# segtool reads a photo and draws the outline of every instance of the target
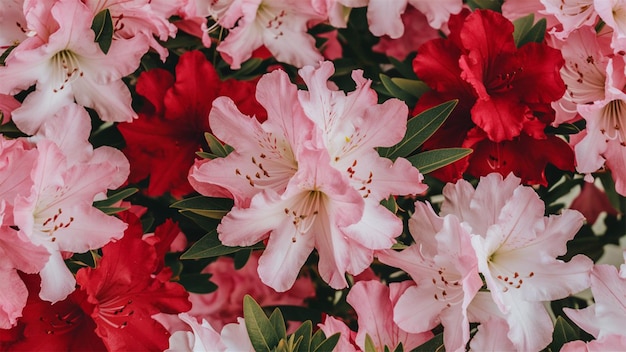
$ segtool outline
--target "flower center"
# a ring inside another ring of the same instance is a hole
[[[112,326],[112,327],[121,329],[127,327],[129,318],[135,313],[131,306],[133,302],[131,299],[124,301],[120,298],[118,299],[101,303],[98,308],[98,316],[105,322]]]
[[[458,276],[452,273],[447,273],[445,267],[438,268],[437,275],[433,276],[431,281],[435,289],[434,299],[437,301],[444,302],[447,307],[461,303],[463,299],[463,291]]]
[[[271,7],[263,4],[259,5],[257,12],[257,21],[262,24],[265,29],[269,31],[274,35],[274,39],[278,39],[280,37],[284,35],[282,28],[281,28],[288,13],[284,10],[277,11]]]
[[[323,192],[316,190],[311,190],[306,192],[294,202],[291,206],[284,209],[286,216],[291,217],[294,226],[299,234],[306,234],[312,227],[318,215],[323,209],[323,205],[326,197]],[[291,238],[293,242],[296,242],[296,237]]]
[[[53,76],[53,82],[58,82],[57,88],[53,88],[54,93],[64,89],[66,85],[78,77],[82,77],[84,74],[80,68],[78,56],[73,52],[69,50],[62,50],[52,57],[51,61]]]
[[[577,104],[587,104],[604,99],[605,93],[605,85],[606,77],[604,72],[596,65],[596,61],[593,56],[589,56],[585,59],[587,64],[582,67],[576,61],[568,61],[563,67],[560,72],[566,86],[566,93],[563,97],[567,100]]]
[[[60,207],[55,214],[44,219],[43,220],[40,231],[48,236],[51,242],[55,242],[57,238],[55,234],[58,230],[68,228],[74,221],[74,217],[70,216],[70,217],[63,220],[62,215],[63,213]]]
[[[622,146],[626,146],[626,131],[623,130],[626,128],[625,113],[626,115],[626,102],[618,99],[617,100],[613,100],[603,107],[600,123],[600,131],[610,140],[618,140]]]

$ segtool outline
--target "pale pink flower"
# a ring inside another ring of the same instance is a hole
[[[615,188],[618,193],[626,196],[626,116],[623,112],[626,108],[626,94],[621,89],[626,85],[625,65],[623,57],[616,56],[608,63],[606,73],[607,79],[604,99],[597,101],[593,104],[579,105],[578,110],[586,121],[586,135],[574,147],[577,164],[577,171],[586,174],[586,181],[594,180],[590,174],[605,165],[611,170],[615,181]]]
[[[467,311],[470,322],[476,323],[480,323],[475,334],[472,338],[469,345],[471,350],[478,351],[513,351],[517,350],[508,337],[509,326],[504,315],[498,308],[489,292],[481,291],[474,296],[474,298],[468,307]]]
[[[555,40],[554,45],[561,50],[565,63],[561,69],[560,74],[566,86],[565,95],[559,101],[551,103],[556,112],[554,126],[573,120],[578,116],[577,106],[603,100],[605,96],[606,71],[608,59],[604,54],[594,28],[589,26],[585,26],[571,32],[565,41]]]
[[[596,1],[592,0],[541,0],[541,2],[545,7],[547,13],[556,17],[562,25],[562,30],[554,33],[558,37],[564,39],[574,30],[583,26],[593,26],[598,18],[594,5]]]
[[[563,352],[594,352],[617,351],[622,351],[626,350],[626,336],[616,335],[608,335],[599,339],[586,342],[579,340],[569,342],[563,345],[560,351]]]
[[[147,41],[151,47],[159,53],[161,60],[165,61],[168,55],[168,50],[161,45],[156,39],[155,36],[162,41],[167,41],[169,37],[175,37],[177,28],[173,24],[168,21],[167,13],[161,13],[153,10],[153,0],[127,0],[123,1],[113,0],[82,0],[92,12],[94,16],[100,12],[106,9],[110,11],[114,26],[113,39],[129,39],[138,36],[143,37],[142,41]],[[169,1],[175,5],[176,1]]]
[[[613,29],[612,41],[611,45],[615,52],[624,52],[626,49],[626,1],[622,0],[594,0],[594,9],[607,26]]]
[[[350,352],[354,352],[359,351],[354,341],[355,340],[356,332],[352,331],[345,323],[331,316],[326,316],[322,323],[318,324],[318,326],[322,332],[324,332],[325,336],[329,337],[337,333],[340,333],[339,341],[335,347],[335,351]]]
[[[12,96],[3,94],[0,94],[0,110],[2,121],[0,121],[1,124],[5,124],[11,120],[11,116],[13,111],[21,106],[21,103]]]
[[[229,2],[222,1],[210,6],[209,12],[221,26],[229,30],[227,37],[218,45],[217,49],[230,64],[232,69],[239,69],[242,63],[251,57],[252,51],[264,45],[278,61],[290,64],[299,67],[315,64],[324,59],[315,47],[315,39],[307,33],[309,22],[322,22],[325,18],[314,9],[310,1],[298,0],[234,0]]]
[[[547,23],[547,28],[550,29],[559,23],[557,19],[552,15],[548,14],[545,7],[540,0],[517,0],[513,1],[509,0],[503,3],[501,8],[503,16],[512,21],[529,15],[533,13],[535,21],[546,18]]]
[[[591,289],[595,304],[580,310],[576,310],[564,307],[564,311],[569,318],[580,327],[598,339],[601,339],[612,335],[616,335],[626,337],[626,333],[623,328],[626,323],[626,272],[622,271],[618,273],[617,269],[611,265],[595,265],[591,273]]]
[[[26,303],[28,295],[28,289],[18,274],[18,270],[22,272],[34,274],[39,272],[48,260],[49,255],[44,247],[35,245],[27,238],[20,233],[3,223],[3,219],[6,206],[4,200],[0,200],[0,329],[9,329],[17,323],[17,318],[22,317],[22,310]]]
[[[381,262],[401,269],[408,273],[417,285],[409,287],[398,300],[394,310],[394,320],[400,328],[413,333],[429,331],[441,323],[444,328],[444,342],[446,349],[451,351],[462,350],[469,340],[470,334],[467,310],[470,303],[482,285],[478,272],[476,256],[471,246],[469,233],[464,230],[456,216],[450,215],[441,218],[436,215],[430,204],[416,202],[415,212],[409,221],[409,229],[416,243],[401,252],[389,250],[377,254]]]
[[[125,180],[129,172],[128,162],[121,152],[111,147],[101,147],[93,150],[86,139],[89,134],[89,122],[86,116],[75,117],[71,113],[88,114],[79,107],[68,107],[63,110],[68,114],[55,117],[56,128],[42,127],[42,136],[55,137],[56,143],[42,137],[37,138],[36,155],[35,160],[23,159],[31,169],[24,174],[30,177],[18,187],[22,191],[14,196],[13,209],[13,225],[18,226],[21,232],[34,243],[43,246],[51,255],[41,273],[42,281],[41,298],[53,302],[61,300],[74,290],[75,280],[63,261],[62,252],[83,252],[101,247],[112,240],[121,237],[126,227],[125,223],[116,218],[105,214],[92,206],[93,201],[104,196],[107,190],[119,187]],[[67,150],[71,152],[72,161],[63,152]],[[21,171],[20,166],[8,172]],[[75,131],[77,135],[68,135]]]
[[[205,319],[199,324],[196,318],[187,313],[180,313],[178,316],[188,327],[192,331],[186,330],[175,331],[170,337],[169,342],[169,347],[166,351],[202,352],[207,351],[232,352],[253,352],[254,350],[248,334],[244,319],[240,317],[237,318],[237,322],[226,325],[219,334]]]
[[[589,287],[589,273],[593,261],[582,255],[574,256],[568,263],[555,259],[567,252],[566,242],[572,239],[583,222],[583,216],[577,211],[565,210],[559,215],[544,217],[544,204],[531,187],[520,186],[520,179],[511,174],[504,179],[498,174],[492,174],[481,178],[476,190],[465,180],[445,186],[443,192],[445,199],[441,209],[441,215],[455,214],[472,235],[471,241],[478,259],[478,267],[484,278],[495,302],[509,324],[508,337],[519,350],[541,350],[552,340],[553,324],[542,302],[563,298]]]
[[[243,316],[243,299],[246,294],[252,296],[261,307],[286,305],[293,306],[305,306],[305,300],[315,296],[315,288],[309,276],[300,276],[295,282],[292,288],[280,294],[271,288],[262,283],[257,273],[258,261],[261,253],[257,251],[252,253],[245,266],[235,271],[233,258],[227,257],[220,257],[209,265],[201,272],[211,274],[210,281],[217,285],[218,289],[212,293],[204,294],[190,293],[189,299],[192,303],[192,307],[188,314],[207,320],[215,329],[220,329],[226,324],[236,322],[237,317]]]
[[[404,350],[411,350],[429,340],[434,335],[429,331],[422,331],[418,333],[410,333],[400,328],[394,321],[394,307],[398,306],[399,300],[407,288],[413,287],[410,281],[399,283],[391,283],[389,287],[377,280],[357,282],[349,291],[346,300],[354,309],[357,315],[359,328],[354,341],[361,350],[365,350],[365,341],[366,335],[370,336],[377,351],[382,351],[386,345],[393,351],[401,342]]]
[[[0,3],[0,52],[27,39],[27,28],[26,21],[23,10],[23,6],[24,0],[6,0],[1,2]]]
[[[120,78],[133,72],[137,66],[140,58],[148,49],[148,44],[145,38],[141,37],[125,40],[114,40],[106,56],[94,40],[95,33],[91,29],[93,14],[84,4],[77,0],[42,1],[38,2],[28,0],[24,7],[28,9],[26,16],[29,28],[34,34],[15,48],[6,59],[6,66],[0,67],[0,94],[15,94],[35,84],[37,89],[26,97],[21,107],[13,111],[13,119],[18,127],[23,131],[30,134],[36,133],[44,120],[75,100],[78,104],[95,109],[104,121],[131,121],[136,115],[130,105],[131,99],[130,92]]]

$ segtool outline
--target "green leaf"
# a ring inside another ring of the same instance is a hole
[[[113,23],[111,15],[109,9],[105,9],[96,14],[93,20],[91,28],[95,34],[95,42],[97,42],[101,50],[106,54],[107,54],[110,48],[114,31]]]
[[[404,90],[398,86],[393,82],[391,78],[383,74],[379,74],[380,80],[383,85],[392,96],[402,100],[408,103],[414,103],[416,99],[412,94]]]
[[[400,342],[396,347],[393,352],[404,352],[404,348],[402,342]]]
[[[394,196],[393,195],[388,198],[381,201],[380,204],[382,205],[390,211],[395,214],[396,213],[398,209],[398,205],[397,204]]]
[[[514,27],[513,37],[517,47],[521,46],[520,42],[523,37],[526,36],[533,26],[534,20],[534,14],[532,13],[528,15],[517,19],[513,21]]]
[[[208,232],[215,230],[219,224],[218,220],[199,215],[199,214],[186,210],[179,210],[179,213],[190,219],[199,226],[199,227]]]
[[[435,335],[432,339],[419,346],[412,350],[410,351],[413,352],[441,352],[445,351],[445,348],[443,342],[443,333],[438,333],[440,334]]]
[[[528,43],[533,42],[541,43],[544,40],[547,22],[545,18],[543,18],[536,23],[525,35],[521,37],[519,42],[517,44],[518,48]]]
[[[219,157],[226,157],[229,153],[233,151],[233,148],[229,146],[222,144],[215,136],[208,132],[205,133],[205,138],[213,154],[214,154]]]
[[[203,152],[199,151],[201,152],[196,152],[196,155],[203,159],[214,159],[218,158],[218,156],[214,154],[206,152]]]
[[[234,203],[232,199],[228,198],[218,198],[202,196],[196,196],[173,203],[170,207],[175,209],[186,210],[211,219],[220,219],[230,211]]]
[[[301,343],[300,343],[296,352],[309,352],[310,345],[311,341],[312,327],[312,321],[304,321],[300,326],[292,335],[297,339],[302,338]]]
[[[244,318],[246,327],[250,340],[255,351],[266,351],[268,352],[275,348],[280,340],[276,333],[272,324],[261,308],[251,296],[247,295],[244,297],[243,308]]]
[[[317,349],[318,346],[322,343],[323,343],[326,338],[325,335],[321,329],[320,329],[315,332],[311,338],[309,351]]]
[[[281,309],[275,308],[271,315],[270,315],[269,319],[279,339],[285,339],[287,335],[286,334],[286,328],[284,318],[280,310]]]
[[[332,351],[338,342],[340,337],[340,333],[337,333],[330,336],[330,337],[326,339],[314,349],[314,352],[318,352]]]
[[[414,80],[402,78],[391,78],[391,81],[399,88],[417,98],[421,97],[424,93],[430,90],[430,87],[421,80]]]
[[[129,209],[129,207],[98,207],[99,210],[108,215],[112,215]]]
[[[115,204],[125,199],[138,192],[138,188],[128,188],[111,192],[106,199],[98,201],[93,202],[93,206],[102,210],[102,208],[112,207]]]
[[[550,345],[550,349],[553,351],[559,351],[565,343],[579,339],[579,335],[575,328],[570,325],[562,316],[558,316],[556,320],[553,335],[553,339]]]
[[[178,282],[189,292],[200,294],[204,294],[213,292],[218,289],[217,285],[210,281],[209,280],[211,274],[199,273],[192,274],[185,274],[181,275]]]
[[[370,335],[366,333],[365,340],[365,351],[363,352],[377,352],[376,349],[376,347]]]
[[[454,162],[472,153],[472,149],[466,148],[446,148],[427,151],[411,156],[407,158],[422,174],[426,174]]]
[[[260,243],[251,247],[233,247],[225,246],[222,244],[217,236],[216,230],[213,230],[207,234],[195,243],[184,253],[179,257],[182,259],[198,259],[221,256],[224,255],[234,253],[242,249],[247,248],[258,249],[263,248],[262,244]]]
[[[243,249],[237,252],[236,252],[233,259],[234,259],[234,265],[236,270],[243,268],[248,261],[253,250],[249,249]]]
[[[406,78],[411,79],[417,79],[417,77],[412,67],[412,61],[410,57],[409,57],[404,61],[400,61],[392,57],[388,57],[389,61],[400,74],[401,75]]]
[[[251,74],[254,76],[253,72],[263,64],[263,59],[259,58],[252,58],[242,63],[241,68],[234,72],[233,77],[240,80],[244,80],[248,79]]]
[[[405,157],[409,155],[418,148],[443,124],[458,102],[457,100],[452,100],[444,103],[427,110],[408,120],[407,125],[407,131],[403,139],[399,143],[392,147],[388,148],[378,148],[379,154],[392,160],[398,157]]]

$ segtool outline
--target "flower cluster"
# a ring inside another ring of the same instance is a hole
[[[0,4],[0,350],[336,351],[475,350],[626,350],[626,252],[620,247],[626,234],[626,68],[625,1],[533,0],[176,0],[8,0]]]

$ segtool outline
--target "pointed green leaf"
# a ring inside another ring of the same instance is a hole
[[[312,351],[316,349],[326,338],[324,332],[320,329],[315,332],[311,338],[309,351]]]
[[[553,351],[559,351],[565,343],[579,339],[579,334],[574,327],[572,327],[562,316],[558,316],[556,320],[553,335],[553,340],[549,347]]]
[[[366,333],[365,340],[365,351],[363,352],[377,352],[376,349],[376,347],[370,335]]]
[[[190,273],[181,275],[178,282],[185,287],[188,292],[199,294],[204,294],[214,292],[218,288],[216,284],[210,281],[211,274],[201,273]]]
[[[392,160],[398,157],[405,157],[409,155],[422,145],[445,121],[459,101],[453,100],[444,103],[427,110],[408,120],[407,125],[407,131],[403,139],[399,143],[392,147],[388,148],[378,148],[379,154]]]
[[[388,57],[388,58],[390,62],[399,73],[404,77],[408,79],[417,79],[417,77],[412,67],[412,60],[408,57],[404,61],[400,61],[392,57]]]
[[[302,339],[296,351],[297,352],[309,352],[310,345],[311,341],[312,327],[312,321],[304,321],[300,326],[293,334],[297,339],[301,338]]]
[[[205,138],[211,150],[211,152],[219,157],[226,157],[229,153],[233,151],[233,148],[229,146],[222,144],[215,136],[208,132],[205,133]]]
[[[234,259],[234,265],[236,270],[243,268],[248,261],[253,250],[249,249],[243,249],[237,252],[236,252],[233,259]]]
[[[170,207],[172,208],[190,211],[203,216],[214,219],[220,219],[230,211],[234,203],[232,199],[228,198],[218,198],[202,196],[196,196],[173,203]]]
[[[319,352],[332,351],[337,344],[339,340],[340,336],[340,333],[337,333],[330,336],[330,337],[326,339],[320,344],[315,348],[314,352]]]
[[[220,242],[215,229],[207,234],[195,243],[184,253],[179,257],[182,259],[197,259],[221,256],[227,254],[234,253],[242,249],[247,248],[258,249],[263,248],[262,243],[249,247],[233,247],[225,246]]]
[[[97,207],[99,210],[108,215],[112,215],[129,209],[129,207]]]
[[[111,192],[106,199],[98,201],[93,202],[93,206],[100,209],[101,208],[110,207],[119,202],[125,199],[138,192],[138,188],[128,188],[124,189]]]
[[[179,210],[179,213],[190,219],[200,227],[204,230],[208,232],[215,230],[219,224],[218,220],[199,215],[199,214],[186,210]]]
[[[393,352],[404,352],[404,348],[402,342],[400,342],[396,347]]]
[[[114,31],[113,23],[111,15],[109,9],[105,9],[96,14],[93,20],[91,28],[95,34],[95,42],[97,42],[102,51],[107,54],[109,50],[112,43],[112,39]]]
[[[286,334],[286,328],[284,318],[280,310],[281,309],[275,308],[271,315],[270,315],[269,319],[279,339],[285,339],[287,335]]]
[[[530,29],[526,35],[521,38],[517,46],[520,47],[527,43],[534,42],[540,43],[544,41],[547,23],[545,18],[540,19],[537,23]]]
[[[245,324],[253,347],[257,351],[265,351],[269,352],[277,346],[280,340],[276,333],[272,324],[261,308],[251,296],[247,295],[244,298],[243,307]]]
[[[446,148],[427,151],[411,156],[407,158],[422,174],[426,174],[454,162],[468,155],[472,152],[472,149],[466,148]]]
[[[397,98],[406,102],[415,102],[416,98],[412,95],[399,87],[391,80],[391,78],[383,74],[379,74],[380,80],[383,85],[392,96]]]
[[[402,78],[391,78],[391,81],[398,87],[404,91],[417,98],[421,97],[424,93],[430,90],[430,87],[421,80],[414,80]]]
[[[196,155],[203,159],[214,159],[218,158],[218,156],[214,154],[206,152],[196,152]]]
[[[517,19],[513,21],[514,27],[513,37],[517,47],[521,46],[520,42],[523,37],[526,36],[533,26],[534,20],[534,14],[532,13],[528,15]]]
[[[382,205],[390,211],[395,214],[397,212],[398,208],[398,206],[394,196],[393,195],[388,198],[381,201],[380,204]]]

